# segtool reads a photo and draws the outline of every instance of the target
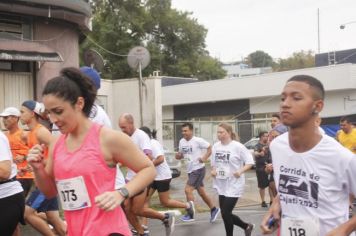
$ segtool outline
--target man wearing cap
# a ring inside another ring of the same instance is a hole
[[[111,122],[108,116],[105,111],[99,104],[95,103],[94,104],[92,108],[89,117],[89,119],[96,123],[101,124],[107,127],[111,128],[112,126]],[[93,82],[97,90],[99,90],[101,86],[101,79],[99,73],[94,69],[90,67],[85,66],[80,68],[81,72],[82,72],[87,76],[92,79]]]
[[[65,235],[66,230],[66,226],[59,216],[58,205],[58,201],[56,197],[51,199],[46,199],[43,193],[36,188],[30,195],[26,202],[25,213],[25,220],[43,235],[54,235],[47,223],[35,212],[45,212],[47,219],[51,224],[59,235]],[[29,100],[22,103],[20,121],[30,129],[27,136],[27,143],[29,148],[31,148],[37,144],[43,144],[46,148],[43,154],[46,159],[48,152],[48,147],[52,136],[48,129],[39,123],[39,119],[44,111],[44,105],[33,100]]]
[[[19,127],[18,123],[20,116],[20,112],[17,108],[13,107],[7,107],[0,115],[2,117],[4,126],[8,130],[4,133],[8,138],[11,150],[14,161],[16,163],[18,172],[16,178],[21,184],[24,190],[24,196],[27,196],[32,186],[34,177],[30,167],[28,165],[26,159],[27,154],[29,149],[27,145],[26,132]]]

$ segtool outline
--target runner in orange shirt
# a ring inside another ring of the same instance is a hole
[[[18,123],[20,115],[20,111],[14,107],[7,107],[0,115],[3,119],[3,124],[7,130],[5,133],[9,141],[12,154],[14,161],[17,165],[17,170],[18,172],[16,178],[21,184],[24,190],[24,196],[26,197],[30,190],[33,183],[33,174],[31,168],[27,163],[26,158],[29,149],[27,145],[26,136],[26,132],[19,127]]]

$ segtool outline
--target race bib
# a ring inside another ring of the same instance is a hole
[[[84,180],[82,176],[57,181],[56,183],[62,207],[65,210],[71,211],[86,208],[91,206],[91,204],[87,189]]]
[[[226,179],[230,177],[230,172],[229,167],[225,167],[219,166],[221,167],[217,167],[216,170],[217,175],[216,176],[217,179]]]
[[[282,218],[281,227],[281,235],[286,236],[319,236],[319,220],[316,218],[294,218],[284,217],[286,218]]]

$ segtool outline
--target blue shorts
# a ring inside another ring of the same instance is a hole
[[[58,203],[58,201],[56,197],[49,199],[47,199],[43,193],[38,189],[36,188],[30,195],[25,204],[34,209],[38,212],[57,211],[59,210]]]

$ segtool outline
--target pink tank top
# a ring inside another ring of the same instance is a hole
[[[61,135],[54,148],[53,156],[54,160],[54,174],[56,182],[61,180],[65,180],[81,176],[84,180],[91,204],[91,206],[80,210],[65,210],[64,213],[68,228],[68,236],[107,236],[113,233],[119,233],[126,236],[131,235],[125,215],[121,207],[119,207],[111,211],[106,212],[97,207],[94,200],[96,196],[106,191],[114,191],[116,168],[109,168],[105,162],[100,147],[99,136],[101,127],[97,124],[93,123],[81,145],[76,151],[68,151],[65,142],[67,135]]]

